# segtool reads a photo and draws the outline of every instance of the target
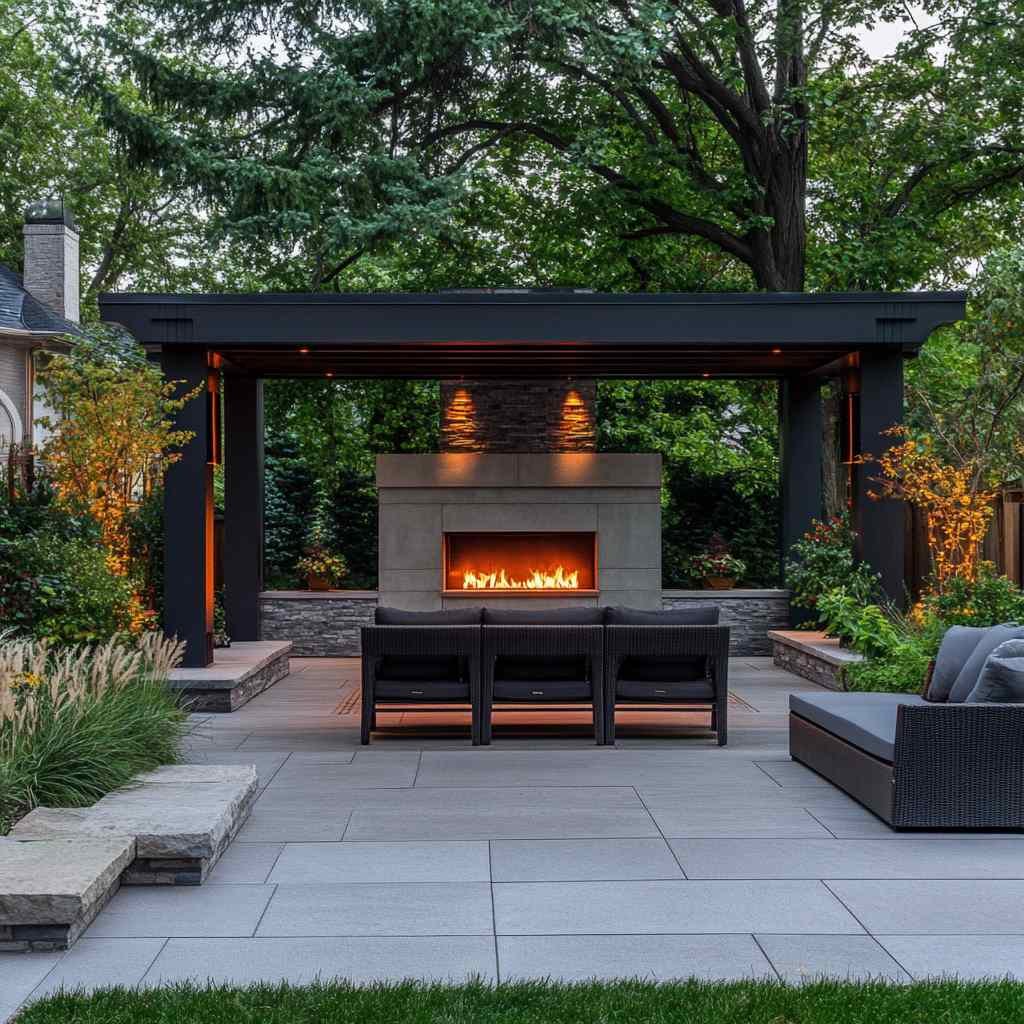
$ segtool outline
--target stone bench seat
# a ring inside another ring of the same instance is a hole
[[[17,823],[8,838],[0,839],[0,951],[65,949],[72,945],[121,884],[201,885],[248,817],[257,796],[257,775],[254,766],[172,765],[141,775],[133,785],[107,795],[89,808],[36,808]]]

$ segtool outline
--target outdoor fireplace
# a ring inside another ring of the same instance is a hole
[[[559,595],[594,596],[598,593],[596,535],[594,531],[532,532],[494,532],[469,531],[444,533],[442,590],[445,596],[476,595],[490,591],[506,597],[539,597]]]

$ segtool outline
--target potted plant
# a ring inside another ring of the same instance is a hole
[[[705,550],[693,558],[691,565],[693,574],[702,579],[706,587],[716,590],[732,589],[735,585],[736,581],[747,570],[744,562],[731,554],[727,542],[717,532],[711,537]]]
[[[306,576],[308,588],[314,591],[326,591],[337,585],[347,573],[347,566],[343,558],[333,550],[326,518],[321,504],[314,514],[302,556],[297,563],[297,570]]]

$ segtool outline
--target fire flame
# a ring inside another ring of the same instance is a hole
[[[527,578],[523,580],[508,577],[505,568],[489,573],[480,573],[473,570],[466,570],[463,574],[463,589],[467,590],[471,589],[506,590],[513,589],[546,590],[579,589],[579,570],[568,572],[561,564],[552,572],[544,572],[537,570],[532,570]]]

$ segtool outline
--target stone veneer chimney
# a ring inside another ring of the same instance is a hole
[[[23,287],[33,296],[63,318],[77,323],[80,318],[80,277],[79,232],[72,213],[60,199],[44,199],[30,205],[25,211]]]
[[[596,382],[592,380],[532,380],[520,381],[473,380],[469,381],[441,381],[441,452],[539,453],[594,452],[597,447],[596,412]]]

